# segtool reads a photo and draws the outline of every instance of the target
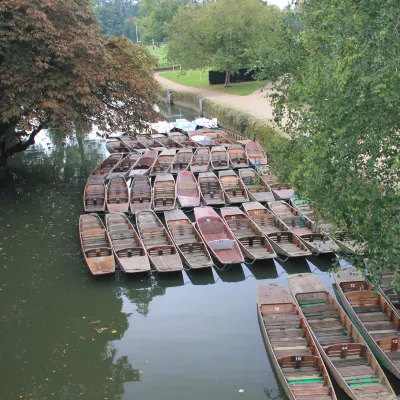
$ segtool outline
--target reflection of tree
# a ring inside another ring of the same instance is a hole
[[[282,400],[282,398],[280,394],[279,395],[279,390],[274,388],[275,389],[268,389],[265,387],[263,391],[264,395],[270,400]]]

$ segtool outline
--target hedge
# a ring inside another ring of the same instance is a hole
[[[230,80],[232,83],[252,81],[258,80],[255,77],[256,71],[252,70],[250,71],[244,67],[243,69],[239,69],[237,73],[231,74]],[[221,84],[225,83],[226,72],[218,71],[214,71],[210,70],[208,73],[209,77],[209,81],[210,85]]]

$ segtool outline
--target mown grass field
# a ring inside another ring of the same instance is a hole
[[[147,51],[148,49],[149,54],[157,58],[159,63],[159,68],[166,67],[164,68],[171,67],[172,67],[168,61],[166,57],[166,44],[160,44],[159,46],[155,45],[153,50],[152,45],[146,46]]]
[[[259,89],[263,86],[263,82],[257,81],[246,82],[238,83],[233,83],[232,86],[227,88],[222,85],[210,85],[208,79],[208,70],[201,71],[199,70],[190,70],[181,72],[179,68],[174,71],[167,71],[159,73],[163,77],[180,84],[191,87],[207,88],[208,89],[215,90],[238,95],[248,95]]]

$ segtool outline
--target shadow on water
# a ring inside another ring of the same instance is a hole
[[[207,285],[214,284],[215,280],[212,269],[210,268],[204,268],[206,269],[194,270],[190,270],[186,271],[186,273],[190,280],[193,285]]]
[[[271,260],[262,260],[264,261],[259,261],[255,262],[252,264],[246,264],[247,267],[254,277],[258,280],[270,279],[274,279],[278,277],[278,275],[274,262]]]

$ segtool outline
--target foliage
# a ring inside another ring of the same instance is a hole
[[[398,68],[400,57],[400,10],[395,0],[380,0],[373,2],[362,0],[355,2],[336,0],[302,0],[300,4],[301,8],[287,17],[286,21],[301,21],[303,30],[298,32],[287,24],[275,53],[280,64],[276,63],[275,73],[281,75],[275,88],[279,91],[274,97],[278,118],[282,121],[286,119],[286,130],[292,137],[291,141],[280,144],[276,149],[279,156],[276,161],[280,170],[293,183],[298,194],[308,198],[331,220],[339,227],[346,227],[354,236],[367,245],[366,253],[353,258],[352,262],[362,267],[376,284],[384,271],[397,270],[400,253],[399,185],[400,77]]]
[[[157,62],[157,67],[153,70],[164,68],[172,68],[172,64],[168,61],[166,54],[167,50],[167,45],[165,44],[155,44],[153,49],[153,45],[147,45],[146,48],[149,54],[157,59],[158,63]]]
[[[182,73],[178,68],[174,71],[169,71],[161,72],[160,76],[164,77],[172,81],[183,85],[200,88],[206,88],[212,90],[216,90],[239,95],[248,95],[259,89],[263,86],[262,82],[255,81],[234,83],[231,87],[226,87],[223,85],[210,85],[208,79],[208,70],[201,71],[201,81],[200,78],[200,70],[189,70]]]
[[[142,123],[153,116],[152,105],[155,99],[152,74],[153,60],[142,46],[133,44],[130,40],[124,37],[106,40],[101,36],[96,18],[88,7],[88,0],[59,0],[50,2],[46,0],[4,0],[0,4],[0,165],[4,165],[8,156],[25,149],[34,143],[34,137],[43,127],[68,134],[73,131],[75,126],[90,122],[102,129],[139,129]]]
[[[254,67],[257,62],[257,51],[258,47],[267,48],[276,41],[276,35],[281,19],[281,13],[277,7],[268,5],[256,0],[245,0],[241,1],[227,0],[220,0],[216,2],[209,2],[203,5],[196,4],[180,8],[169,25],[168,40],[169,57],[176,64],[181,64],[188,68],[204,68],[211,67],[216,70],[232,73],[243,67]]]
[[[134,21],[134,18],[139,16],[139,6],[137,2],[133,0],[94,0],[92,7],[97,17],[101,23],[102,31],[103,34],[109,36],[119,36],[124,35],[131,39],[132,41],[137,42],[136,29]]]

